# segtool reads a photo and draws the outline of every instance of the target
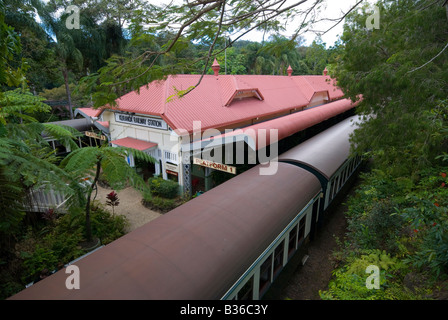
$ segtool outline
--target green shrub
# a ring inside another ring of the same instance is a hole
[[[35,235],[37,243],[32,252],[22,252],[21,256],[24,260],[24,281],[30,281],[37,280],[40,275],[47,275],[51,272],[60,268],[65,264],[84,254],[84,252],[78,244],[83,240],[82,229],[79,225],[77,219],[73,219],[71,215],[63,215],[55,221],[51,228],[45,228]]]
[[[426,298],[428,292],[423,288],[418,288],[413,291],[405,287],[402,280],[408,271],[408,266],[398,259],[383,251],[377,250],[363,251],[362,255],[355,255],[349,258],[344,266],[333,271],[333,279],[329,282],[328,290],[319,292],[322,299],[327,300],[418,300]],[[371,265],[377,266],[380,270],[379,287],[378,289],[367,287],[366,283],[370,274],[366,272],[367,267]]]
[[[352,233],[353,240],[363,249],[383,249],[394,253],[398,251],[398,241],[403,231],[402,228],[404,220],[400,215],[396,214],[396,209],[399,205],[393,201],[386,199],[382,199],[369,205],[368,211],[363,214],[350,219],[348,228]]]
[[[159,176],[147,180],[148,184],[152,194],[155,196],[164,197],[162,198],[172,199],[178,196],[179,192],[179,187],[178,183],[175,182],[170,180],[165,180]]]
[[[142,204],[149,209],[163,213],[165,213],[173,209],[178,206],[181,202],[174,200],[176,199],[168,199],[156,196],[155,196],[148,195],[144,196],[142,200]]]
[[[92,234],[100,239],[102,244],[107,244],[120,237],[125,234],[125,230],[128,225],[128,222],[125,216],[121,215],[114,215],[107,211],[103,206],[96,202],[94,202],[92,206],[91,217],[91,222],[92,230]]]
[[[328,290],[320,293],[323,299],[426,299],[431,296],[431,281],[446,278],[448,270],[448,167],[433,167],[414,172],[411,177],[391,177],[378,169],[363,175],[364,181],[357,189],[356,195],[349,199],[347,212],[349,233],[343,248],[333,255],[342,267],[334,271]],[[364,270],[368,264],[379,265],[381,272],[381,284],[379,290],[367,289],[365,282],[368,276]],[[409,276],[414,273],[419,276],[424,274],[433,279],[425,281],[415,287],[408,283]],[[394,257],[384,254],[384,249],[392,253]]]
[[[30,250],[20,252],[23,260],[24,271],[22,277],[24,282],[29,282],[39,279],[40,275],[47,275],[53,271],[59,269],[65,265],[86,253],[80,244],[85,240],[85,214],[83,210],[79,208],[74,210],[69,214],[62,215],[58,219],[48,226],[33,234],[27,236],[35,238],[36,245]],[[99,238],[102,244],[106,244],[124,235],[127,222],[126,217],[119,215],[114,216],[98,203],[95,202],[92,206],[91,213],[91,223],[93,236]]]
[[[32,254],[22,253],[22,255],[25,259],[24,263],[25,271],[25,275],[24,279],[26,282],[36,280],[38,280],[41,275],[48,275],[52,271],[56,269],[58,265],[58,259],[56,256],[54,251],[48,248],[38,244]]]
[[[447,168],[443,168],[440,173],[434,171],[426,174],[412,193],[408,194],[409,206],[401,210],[400,213],[413,230],[413,244],[416,248],[415,253],[407,258],[416,267],[422,269],[429,268],[437,278],[441,273],[447,273],[448,269],[448,181],[446,174]]]

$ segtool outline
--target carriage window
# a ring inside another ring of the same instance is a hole
[[[284,246],[285,240],[283,240],[277,247],[274,252],[274,278],[280,272],[283,266],[283,262]]]
[[[340,176],[339,174],[336,178],[335,185],[335,189],[334,196],[336,195],[339,190],[340,182]]]
[[[330,200],[334,197],[335,189],[335,178],[331,181],[330,196]]]
[[[240,290],[238,293],[238,299],[241,300],[252,300],[253,298],[253,275]]]
[[[261,266],[260,269],[260,277],[259,281],[260,291],[260,297],[263,295],[269,286],[271,282],[272,261],[272,256],[271,254]]]
[[[300,220],[299,225],[298,237],[298,241],[300,244],[302,240],[303,241],[305,233],[305,227],[306,217],[304,217]]]
[[[330,183],[327,190],[326,191],[325,195],[329,195],[328,197],[328,201],[331,201],[331,196],[333,184],[331,180],[330,179]]]
[[[288,252],[288,258],[290,258],[294,252],[296,248],[297,236],[297,225],[290,231],[289,235]]]

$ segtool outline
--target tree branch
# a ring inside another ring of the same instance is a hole
[[[195,0],[185,4],[181,7],[191,12],[183,17],[183,22],[178,19],[179,8],[175,8],[171,11],[165,7],[169,12],[167,20],[171,19],[170,22],[160,23],[160,26],[168,25],[171,22],[179,21],[181,24],[175,32],[174,36],[167,44],[163,50],[157,51],[146,51],[136,58],[130,60],[119,66],[121,69],[116,78],[118,81],[105,85],[110,88],[129,83],[138,79],[146,75],[153,67],[159,57],[166,54],[171,51],[179,39],[187,32],[189,27],[194,26],[194,22],[200,22],[205,15],[214,10],[221,10],[219,24],[213,42],[210,47],[206,56],[201,58],[206,61],[198,83],[191,88],[198,87],[207,71],[208,65],[211,57],[215,56],[252,31],[265,25],[271,21],[275,21],[281,15],[308,2],[310,0],[301,0],[283,7],[288,2],[284,0],[264,1],[257,2],[258,8],[248,12],[243,12],[237,8],[229,7],[226,0]],[[214,52],[216,42],[224,27],[230,27],[238,23],[239,33],[221,49]],[[313,23],[316,18],[310,14],[322,0],[313,0],[311,7],[303,10],[295,12],[294,17],[298,14],[303,15],[302,22],[290,40],[295,40],[303,29],[305,24],[310,17]],[[143,63],[152,59],[150,65],[138,74],[126,79],[122,79],[131,70],[137,70],[142,67]],[[363,0],[359,1],[347,12],[330,28],[325,33],[329,31],[341,22]],[[124,68],[128,63],[131,69]],[[184,95],[188,93],[193,89],[187,91]]]
[[[407,72],[407,73],[411,73],[424,67],[430,63],[443,53],[448,46],[448,42],[443,49],[435,56],[431,59],[419,67],[413,69]]]
[[[365,0],[360,0],[345,13],[342,17],[335,19],[322,19],[321,21],[327,20],[334,21],[338,21],[328,29],[326,31],[322,32],[318,31],[310,30],[311,31],[322,34],[325,34],[331,30],[343,21],[347,15],[351,13],[360,3],[364,1]]]
[[[213,42],[209,49],[208,55],[206,59],[207,59],[202,73],[197,83],[197,84],[192,87],[189,88],[186,92],[181,95],[181,97],[184,96],[189,93],[200,84],[207,70],[209,61],[214,47],[216,43],[216,41],[220,33],[222,26],[223,19],[225,10],[225,1],[223,1],[221,14],[217,32]]]

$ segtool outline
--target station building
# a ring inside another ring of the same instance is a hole
[[[191,194],[199,190],[204,191],[214,187],[210,177],[215,170],[231,175],[238,174],[236,167],[215,161],[207,161],[196,155],[210,142],[209,133],[213,132],[212,137],[220,136],[221,141],[231,142],[244,141],[247,147],[253,150],[257,150],[270,144],[269,132],[273,128],[277,133],[275,139],[282,140],[298,132],[352,109],[354,105],[351,100],[343,98],[343,93],[335,84],[335,80],[329,77],[325,68],[323,75],[292,76],[293,70],[289,67],[287,76],[261,75],[227,75],[219,73],[220,67],[215,58],[212,68],[215,74],[203,76],[199,86],[181,98],[176,93],[196,85],[202,75],[170,75],[166,79],[152,82],[136,91],[129,92],[116,100],[116,106],[105,106],[99,109],[85,108],[78,108],[75,112],[90,120],[108,140],[112,146],[121,146],[137,149],[148,153],[156,160],[156,164],[140,163],[129,154],[127,162],[146,178],[156,175],[179,182],[180,192]],[[258,132],[266,132],[263,141],[258,141]]]

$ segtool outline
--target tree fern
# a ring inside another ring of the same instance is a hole
[[[23,189],[21,187],[18,183],[11,182],[10,178],[7,175],[4,167],[0,165],[0,245],[1,251],[9,249],[10,239],[17,231],[21,221],[24,216],[24,209],[21,202],[17,199],[22,199],[24,195]]]
[[[7,91],[0,99],[0,120],[4,124],[8,126],[9,136],[19,140],[30,139],[34,142],[49,145],[44,136],[53,138],[61,142],[66,147],[70,147],[72,150],[78,147],[74,140],[75,138],[80,136],[80,133],[75,129],[68,126],[48,123],[39,123],[33,116],[33,114],[51,111],[51,107],[42,102],[44,98],[32,95],[28,90],[16,89],[17,90]]]
[[[51,107],[42,102],[44,98],[37,96],[35,96],[27,90],[21,89],[17,89],[4,92],[0,98],[0,121],[4,123],[21,123],[25,120],[27,122],[37,122],[32,116],[32,113],[48,112],[51,111]]]
[[[43,123],[43,134],[48,136],[48,138],[52,138],[59,141],[64,147],[69,147],[71,151],[80,148],[77,144],[74,139],[83,135],[77,130],[71,127],[64,125],[59,124]]]
[[[85,208],[86,214],[86,231],[87,240],[91,242],[92,238],[90,223],[90,205],[91,195],[96,186],[101,171],[103,171],[103,175],[105,179],[114,189],[119,190],[123,188],[125,184],[123,182],[127,181],[134,187],[144,193],[148,193],[149,188],[141,177],[127,163],[125,158],[128,153],[132,154],[135,158],[154,163],[156,160],[144,152],[132,149],[120,147],[112,147],[104,145],[100,147],[87,147],[76,150],[72,152],[61,162],[60,166],[75,179],[80,181],[84,178],[88,177],[91,184],[86,191],[86,204]]]
[[[21,187],[21,192],[25,194],[33,188],[52,188],[64,193],[68,199],[67,204],[78,204],[82,202],[82,190],[70,174],[55,165],[55,155],[44,135],[50,135],[73,149],[78,148],[73,140],[76,136],[73,129],[52,124],[43,124],[36,121],[32,116],[37,112],[46,112],[51,108],[41,102],[41,98],[35,97],[27,91],[23,89],[5,92],[0,98],[0,165],[3,171],[3,176],[8,178],[8,184]],[[16,217],[20,219],[26,197],[19,196],[13,204],[1,203],[0,211],[17,212]]]

